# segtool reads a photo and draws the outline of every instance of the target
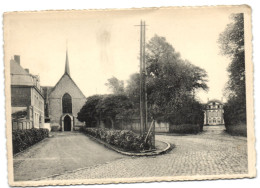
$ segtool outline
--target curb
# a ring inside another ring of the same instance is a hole
[[[167,147],[162,150],[149,152],[145,153],[135,153],[127,152],[120,150],[117,148],[107,143],[92,136],[87,134],[85,134],[86,136],[95,141],[101,144],[102,144],[108,148],[117,152],[124,155],[131,156],[152,156],[159,155],[165,153],[170,150],[171,146],[171,144],[167,142],[159,140],[158,141],[162,142],[168,145],[167,146]]]

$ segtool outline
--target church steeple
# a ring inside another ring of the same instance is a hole
[[[68,53],[68,49],[66,49],[66,55],[65,68],[65,74],[68,74],[70,77],[70,71],[69,64]]]

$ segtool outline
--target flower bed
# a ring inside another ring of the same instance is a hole
[[[35,144],[40,141],[49,136],[49,130],[47,129],[36,129],[32,128],[34,129],[20,130],[14,130],[12,133],[12,134],[13,154],[15,154],[26,149],[27,148]]]
[[[147,141],[145,143],[145,136],[143,135],[138,135],[131,131],[127,130],[119,130],[100,128],[85,128],[81,129],[84,133],[92,136],[118,148],[120,148],[124,150],[125,151],[139,152],[145,150],[149,150],[151,147],[151,137],[148,137]]]

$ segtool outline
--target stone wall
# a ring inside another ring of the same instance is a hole
[[[125,123],[121,120],[117,120],[116,124],[116,128],[121,129],[131,130],[135,132],[140,132],[140,120],[138,119],[132,119],[134,120],[130,120],[130,122]],[[169,132],[169,123],[160,122],[162,123],[155,122],[155,131],[156,133],[160,133]],[[151,124],[151,122],[148,122],[147,130],[148,130]]]

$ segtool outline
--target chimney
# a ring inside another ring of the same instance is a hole
[[[14,55],[14,59],[16,63],[17,62],[20,66],[20,56],[18,55]]]
[[[29,69],[25,69],[26,72],[29,73]]]

